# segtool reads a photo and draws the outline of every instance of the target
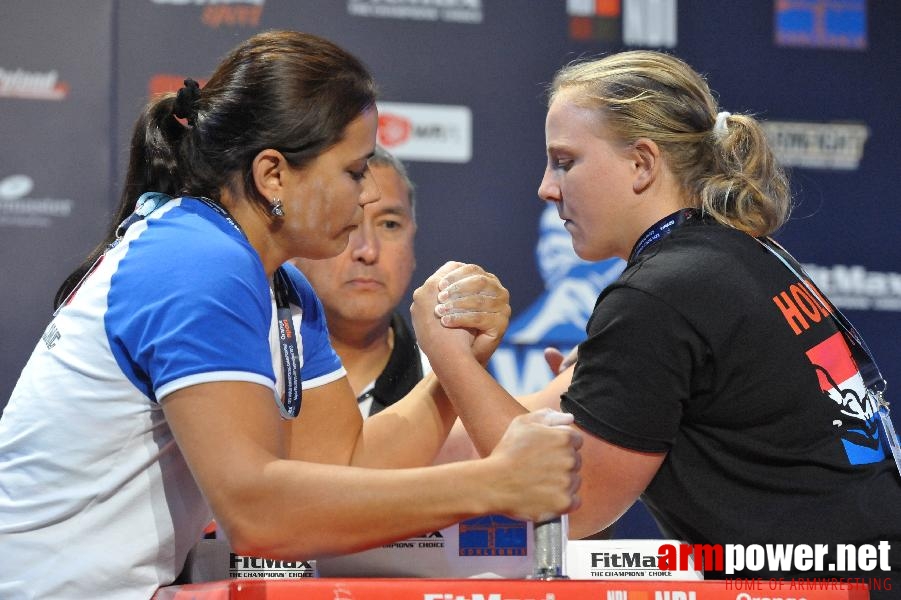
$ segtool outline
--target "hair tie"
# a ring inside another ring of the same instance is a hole
[[[731,112],[722,111],[717,114],[715,122],[713,129],[714,134],[718,137],[722,137],[726,135],[728,129],[726,121],[731,116]]]
[[[178,118],[186,119],[188,125],[193,127],[195,125],[198,112],[198,104],[201,93],[199,84],[193,79],[188,78],[184,80],[184,86],[178,90],[173,108],[173,115]]]

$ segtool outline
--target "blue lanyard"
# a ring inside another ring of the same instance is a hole
[[[286,418],[294,418],[299,414],[302,398],[302,388],[300,374],[300,360],[289,302],[287,276],[283,267],[279,267],[274,274],[273,288],[276,301],[279,341],[281,348],[282,364],[285,386],[285,393],[281,406],[282,416]]]
[[[863,338],[852,324],[838,309],[831,305],[826,305],[825,296],[816,288],[800,266],[796,268],[788,259],[789,253],[770,238],[755,238],[793,273],[816,301],[820,302],[827,314],[831,315],[839,330],[847,341],[866,388],[868,401],[883,430],[884,439],[901,475],[901,446],[890,417],[889,404],[884,395],[886,383],[876,363]],[[678,211],[660,220],[645,232],[635,245],[629,259],[630,263],[649,247],[669,235],[676,229],[688,221],[700,218],[702,214],[696,209],[689,208]]]
[[[70,302],[86,280],[97,268],[105,257],[106,253],[117,245],[121,240],[128,228],[135,223],[144,219],[171,199],[168,195],[157,192],[146,192],[138,198],[133,212],[116,227],[115,237],[97,258],[53,313],[54,318]]]
[[[691,208],[684,208],[663,218],[648,229],[639,239],[634,246],[628,261],[630,263],[650,246],[671,234],[676,229],[688,221],[700,218],[700,213],[697,209]]]
[[[823,310],[830,315],[849,344],[866,387],[883,393],[886,387],[886,382],[863,338],[850,321],[830,302],[827,306],[823,293],[816,287],[800,265],[794,266],[789,260],[790,254],[773,240],[769,238],[755,238],[771,253],[797,278]]]
[[[296,334],[291,313],[288,279],[284,267],[278,267],[273,276],[273,291],[276,303],[276,314],[282,366],[285,385],[285,393],[279,406],[283,418],[295,418],[299,413],[302,401],[302,387],[300,375],[300,357],[297,344]],[[219,204],[205,197],[198,197],[200,201],[218,213],[246,238],[242,228],[226,209]]]
[[[297,345],[296,335],[290,310],[287,277],[283,267],[279,267],[273,277],[273,290],[276,300],[278,333],[281,347],[281,359],[285,385],[285,396],[278,405],[283,418],[294,418],[299,414],[302,398],[302,388],[300,374],[300,358]],[[121,222],[116,231],[116,238],[96,260],[54,313],[54,317],[69,303],[86,279],[95,271],[107,252],[118,244],[130,226],[144,219],[172,199],[168,195],[157,192],[148,192],[141,195],[137,201],[134,212]],[[237,222],[225,208],[207,197],[195,197],[222,217],[246,238],[246,234]]]

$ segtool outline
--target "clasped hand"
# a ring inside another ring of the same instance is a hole
[[[452,261],[446,263],[414,291],[411,312],[419,346],[431,357],[436,352],[469,351],[484,366],[504,336],[510,317],[509,293],[495,276],[476,265]]]

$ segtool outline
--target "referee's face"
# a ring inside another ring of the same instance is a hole
[[[350,234],[346,250],[336,257],[323,260],[300,259],[295,262],[308,278],[324,305],[330,330],[333,335],[339,335],[343,325],[359,327],[381,323],[386,327],[392,313],[406,292],[415,267],[414,240],[416,229],[410,198],[410,192],[404,180],[389,166],[375,165],[370,167],[370,174],[379,189],[379,200],[363,206],[363,220],[359,227]]]

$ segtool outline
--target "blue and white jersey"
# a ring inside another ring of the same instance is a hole
[[[276,332],[274,300],[259,257],[241,232],[210,207],[195,198],[171,200],[146,219],[132,225],[48,326],[24,369],[0,423],[0,598],[45,597],[147,598],[179,573],[188,551],[212,516],[175,442],[159,404],[173,391],[202,382],[241,381],[258,383],[273,390],[273,403],[283,386],[280,351]],[[321,304],[298,269],[286,264],[304,388],[320,386],[344,376],[345,371],[330,344]],[[56,556],[53,568],[46,568],[49,556]]]

